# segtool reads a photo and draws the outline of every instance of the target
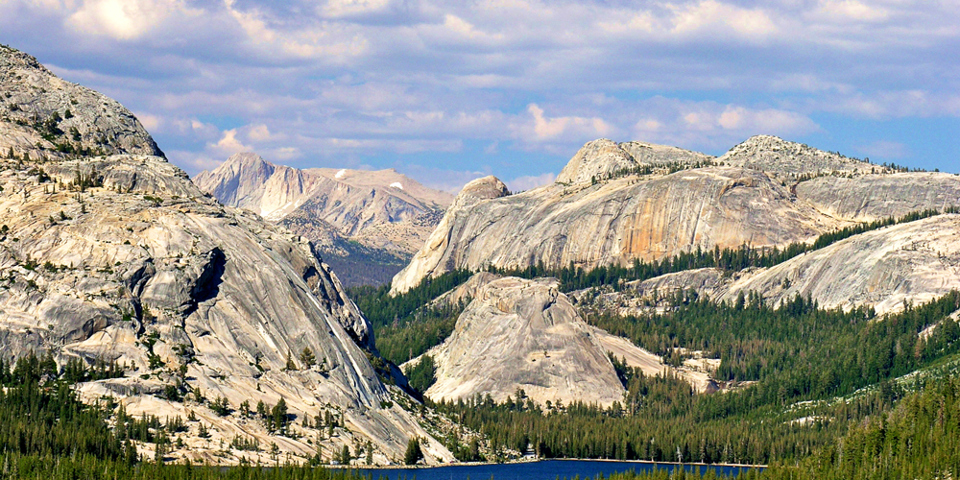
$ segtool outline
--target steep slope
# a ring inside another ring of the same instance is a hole
[[[362,269],[385,269],[395,274],[403,261],[415,252],[440,220],[443,211],[452,200],[452,195],[427,188],[391,169],[373,172],[342,169],[311,169],[303,170],[271,164],[252,152],[234,155],[212,172],[202,172],[193,180],[201,189],[211,194],[224,204],[250,210],[315,242],[330,261],[356,265]]]
[[[657,259],[696,249],[733,248],[746,244],[757,246],[781,245],[813,238],[842,224],[823,215],[807,204],[798,202],[788,189],[759,171],[732,167],[708,167],[685,170],[667,175],[635,176],[615,179],[593,185],[589,183],[570,186],[558,183],[508,197],[499,196],[460,204],[459,198],[409,265],[393,279],[393,292],[404,292],[426,278],[458,268],[483,269],[490,265],[502,268],[524,267],[541,263],[548,268],[564,267],[572,263],[587,269],[602,265],[628,263],[635,259]]]
[[[731,284],[721,298],[731,301],[741,292],[756,291],[772,304],[777,306],[781,301],[793,299],[796,295],[809,296],[826,308],[872,305],[879,314],[901,309],[904,302],[918,304],[941,296],[953,289],[960,289],[960,215],[950,214],[884,228],[855,236],[824,248],[800,256],[764,271],[742,278]]]
[[[256,439],[265,447],[272,443],[304,460],[318,450],[306,440],[316,438],[318,428],[299,425],[302,418],[329,413],[343,419],[338,435],[323,442],[327,458],[346,444],[371,442],[378,463],[400,459],[409,435],[426,437],[428,461],[449,461],[453,457],[396,404],[368,360],[376,355],[371,327],[309,243],[248,213],[225,207],[206,197],[181,170],[157,156],[127,155],[57,159],[51,154],[45,162],[0,159],[0,278],[0,350],[7,356],[21,356],[31,351],[50,352],[61,364],[69,359],[116,361],[128,367],[124,377],[85,383],[80,389],[90,401],[107,394],[120,400],[131,414],[147,413],[164,418],[199,416],[181,437],[188,445],[172,453],[172,457],[233,463],[241,456],[260,458],[260,453],[227,449],[197,436],[201,424],[209,426],[213,440]],[[276,404],[283,397],[298,425],[291,430],[304,437],[271,435],[261,423],[235,412],[242,402]],[[191,392],[201,392],[207,400],[225,397],[234,413],[219,417]],[[317,360],[312,364],[301,359],[298,354],[308,348]],[[151,150],[152,140],[125,148]],[[2,121],[0,134],[18,127]],[[49,88],[44,94],[61,97],[65,92]],[[67,85],[68,92],[84,89]]]
[[[948,207],[960,205],[960,176],[943,173],[926,172],[928,173],[902,173],[882,175],[867,175],[850,178],[838,176],[823,176],[799,183],[795,189],[798,197],[811,203],[819,210],[831,216],[848,220],[867,221],[891,217],[901,216],[908,212],[932,209],[944,210]]]
[[[0,44],[0,121],[5,125],[0,134],[0,155],[10,156],[11,152],[21,159],[25,155],[34,160],[45,158],[65,158],[71,155],[128,153],[164,156],[156,144],[133,114],[114,100],[94,91],[58,78],[31,56]]]
[[[491,281],[479,289],[476,296],[458,319],[455,331],[447,341],[429,352],[437,363],[437,381],[425,394],[433,400],[456,400],[488,395],[499,403],[523,388],[528,397],[541,404],[548,400],[568,402],[573,400],[608,405],[622,398],[624,390],[603,347],[566,297],[557,290],[556,282],[548,279],[528,280],[508,277]]]

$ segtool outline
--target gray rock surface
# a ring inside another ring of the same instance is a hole
[[[811,203],[819,210],[828,215],[848,220],[869,221],[891,217],[898,217],[910,212],[932,209],[944,210],[948,207],[960,205],[960,176],[952,174],[928,172],[930,173],[903,173],[880,175],[867,175],[854,177],[824,176],[799,183],[795,188],[798,197]]]
[[[837,153],[822,151],[800,143],[786,141],[778,137],[767,135],[756,135],[739,144],[717,159],[718,163],[730,166],[736,166],[768,172],[779,178],[794,179],[812,175],[850,173],[859,174],[891,172],[888,168],[871,164],[867,162],[843,156]]]
[[[713,161],[714,157],[673,147],[639,142],[629,142],[618,144],[608,139],[599,139],[585,144],[563,169],[556,179],[557,183],[568,184],[581,184],[607,180],[642,166],[698,165]]]
[[[393,280],[392,292],[404,292],[426,278],[459,268],[481,270],[491,265],[503,268],[524,267],[541,263],[551,269],[572,264],[588,269],[601,265],[629,263],[634,259],[653,260],[696,249],[733,248],[743,245],[770,246],[808,240],[845,224],[824,215],[805,202],[799,202],[789,189],[759,171],[733,167],[708,167],[681,171],[672,174],[621,178],[600,183],[569,186],[559,183],[514,195],[464,201],[458,198],[423,247]]]
[[[514,195],[465,193],[456,200],[420,251],[393,279],[392,293],[404,292],[425,279],[459,268],[477,271],[493,266],[509,269],[541,264],[552,269],[573,265],[587,269],[602,265],[628,264],[635,259],[656,260],[699,249],[785,246],[794,242],[808,242],[823,234],[864,221],[901,216],[914,211],[960,206],[960,176],[938,173],[897,173],[887,168],[769,136],[753,136],[718,159],[675,148],[634,142],[618,144],[604,138],[586,144],[565,167],[557,183]],[[621,176],[613,173],[644,165],[664,167]]]
[[[0,156],[7,156],[10,151],[19,157],[25,155],[34,160],[45,158],[65,158],[83,153],[100,154],[126,153],[164,156],[157,145],[133,114],[116,101],[90,89],[60,79],[39,63],[34,57],[6,46],[0,46],[0,120],[5,126],[0,132]]]
[[[282,223],[293,231],[314,240],[323,248],[335,247],[337,239],[352,240],[405,257],[412,255],[440,220],[443,211],[453,200],[453,195],[427,188],[394,170],[368,171],[318,168],[302,170],[273,164],[252,153],[235,154],[211,172],[202,172],[193,180],[197,185],[226,205],[252,210],[269,221]]]
[[[793,299],[797,295],[810,296],[825,308],[862,306],[873,306],[879,314],[901,309],[905,301],[916,304],[938,298],[953,289],[960,289],[960,215],[950,214],[884,228],[855,236],[816,251],[807,253],[764,271],[749,275],[734,282],[720,300],[734,301],[739,292],[756,291],[770,304],[777,305],[782,301]]]
[[[61,158],[46,149],[34,156],[45,160],[0,159],[0,339],[0,350],[7,356],[21,356],[30,351],[49,352],[61,363],[70,358],[116,361],[129,367],[124,378],[85,383],[79,388],[84,399],[95,400],[106,394],[119,399],[132,414],[149,413],[165,418],[193,411],[227,444],[236,436],[276,444],[302,461],[316,453],[314,429],[297,424],[298,438],[271,436],[260,423],[233,415],[220,417],[194,398],[181,402],[161,398],[171,388],[198,388],[209,401],[223,395],[235,410],[243,402],[276,404],[282,397],[296,419],[329,412],[343,418],[345,429],[324,443],[327,458],[351,442],[372,442],[378,463],[401,460],[409,436],[425,437],[429,463],[454,460],[448,451],[419,426],[414,417],[394,403],[396,396],[381,382],[368,359],[377,357],[371,327],[309,242],[250,213],[220,205],[191,183],[184,172],[158,156],[121,154],[103,157]],[[242,452],[219,457],[220,446],[187,433],[187,446],[172,453],[175,458],[235,463]],[[85,92],[79,87],[49,78],[49,73],[33,65],[32,71],[48,80],[46,91],[38,90],[37,105],[46,105]],[[131,123],[125,117],[103,116],[116,124],[98,124],[105,131],[125,132]],[[15,122],[0,120],[0,138],[9,138],[21,130]],[[298,356],[307,347],[316,355],[316,365],[307,365]],[[117,145],[135,149],[134,133]],[[74,118],[85,118],[84,103],[78,102]],[[287,371],[288,358],[298,368]]]
[[[509,277],[491,281],[480,287],[475,297],[458,319],[455,331],[444,343],[428,352],[437,362],[437,381],[425,394],[433,400],[453,400],[488,394],[498,403],[522,389],[529,398],[541,404],[561,400],[565,403],[575,400],[606,405],[622,399],[624,390],[607,356],[606,351],[591,327],[585,324],[567,297],[558,291],[556,281],[552,279],[527,280]]]

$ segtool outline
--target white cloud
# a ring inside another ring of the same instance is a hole
[[[771,18],[762,9],[747,9],[713,0],[705,0],[692,5],[670,6],[674,10],[673,27],[673,32],[682,35],[688,35],[705,32],[716,31],[728,31],[747,38],[764,38],[775,34],[779,31]]]
[[[320,9],[325,15],[336,17],[344,17],[362,14],[381,12],[389,6],[390,0],[330,0]]]
[[[818,9],[811,14],[810,17],[829,22],[846,22],[850,21],[865,22],[878,22],[886,20],[890,17],[889,11],[881,6],[875,5],[868,5],[856,0],[822,0]]]
[[[514,154],[566,159],[585,141],[600,137],[646,140],[697,149],[722,150],[754,133],[771,133],[795,139],[821,130],[815,119],[832,114],[824,129],[834,138],[849,138],[848,150],[858,145],[856,120],[960,117],[960,97],[955,86],[960,63],[953,54],[960,41],[960,11],[953,2],[922,2],[918,0],[784,0],[772,2],[735,2],[731,0],[669,0],[662,2],[547,2],[543,0],[481,0],[477,2],[380,0],[273,1],[243,0],[0,0],[0,31],[69,80],[88,85],[141,112],[141,120],[174,159],[184,151],[184,166],[222,159],[227,152],[256,147],[262,154],[297,162],[367,162],[378,168],[402,155],[424,154],[431,159],[464,154],[462,170],[482,170],[476,162],[498,162],[506,179],[536,172],[503,161]]]
[[[78,9],[69,16],[67,23],[71,26],[87,34],[100,35],[106,35],[119,40],[129,40],[138,38],[149,33],[175,11],[187,11],[180,0],[85,0]],[[58,3],[45,0],[45,4]]]
[[[542,173],[544,174],[529,176],[522,176],[506,182],[511,191],[516,192],[530,190],[544,185],[553,184],[556,178],[556,173]]]
[[[154,132],[158,131],[161,127],[163,123],[162,118],[158,116],[149,114],[144,112],[139,113],[134,113],[143,126],[148,132]]]
[[[527,109],[533,120],[532,130],[535,141],[544,141],[553,140],[563,136],[567,137],[572,136],[578,138],[602,136],[609,136],[615,129],[601,118],[595,117],[564,116],[549,118],[544,115],[544,110],[536,104],[530,104]]]
[[[632,133],[636,140],[656,142],[696,149],[724,149],[743,139],[756,134],[775,134],[789,139],[818,131],[820,127],[806,115],[788,110],[769,108],[754,108],[742,105],[710,102],[694,102],[658,97],[642,103],[638,109],[645,114],[633,124]]]
[[[223,132],[223,136],[215,143],[210,143],[207,145],[208,149],[218,153],[225,157],[229,156],[236,153],[247,152],[254,152],[255,148],[251,146],[245,145],[237,138],[237,129],[231,129]]]
[[[271,18],[260,9],[243,9],[236,5],[236,0],[224,0],[224,6],[229,14],[245,32],[248,41],[259,48],[264,53],[275,55],[278,50],[287,56],[304,59],[319,58],[336,62],[342,62],[364,53],[369,46],[364,34],[349,31],[335,24],[314,24],[303,27],[298,26],[295,17],[288,22]],[[277,23],[276,27],[270,23]]]

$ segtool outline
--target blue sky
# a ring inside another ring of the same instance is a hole
[[[430,186],[451,190],[480,175],[495,174],[517,190],[549,182],[583,143],[601,137],[668,144],[718,155],[752,135],[771,134],[851,156],[921,168],[960,172],[960,0],[928,1],[787,0],[726,2],[717,0],[663,1],[490,1],[346,0],[274,2],[243,0],[0,0],[0,42],[31,53],[62,77],[113,96],[137,114],[171,160],[191,174],[214,167],[236,151],[256,151],[270,161],[300,167],[395,168]]]

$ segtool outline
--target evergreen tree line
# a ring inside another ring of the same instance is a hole
[[[52,480],[108,478],[123,479],[315,479],[319,480],[362,478],[354,473],[288,465],[277,468],[266,468],[244,464],[236,468],[224,469],[217,467],[181,465],[164,465],[160,460],[170,444],[169,435],[186,429],[183,418],[168,419],[164,426],[156,416],[131,417],[123,408],[108,400],[95,405],[86,405],[79,401],[72,387],[78,379],[90,379],[115,373],[119,367],[112,363],[98,362],[90,369],[81,362],[69,361],[59,370],[51,355],[38,356],[31,353],[12,362],[0,359],[0,479],[45,478]],[[159,458],[152,462],[139,456],[133,441],[155,443]],[[278,404],[269,412],[278,428],[284,428],[287,422],[285,408]],[[112,417],[115,427],[111,428],[108,422]]]
[[[704,357],[722,360],[713,377],[725,381],[763,381],[757,388],[760,402],[791,401],[795,399],[824,398],[848,393],[858,388],[911,372],[945,356],[960,352],[960,324],[944,319],[960,307],[960,293],[953,291],[938,299],[919,306],[905,305],[903,311],[876,321],[873,309],[860,307],[845,311],[841,309],[822,309],[810,299],[799,296],[775,309],[766,305],[757,293],[741,296],[732,304],[716,303],[688,292],[675,310],[665,313],[623,317],[606,313],[586,314],[585,321],[613,334],[629,338],[637,345],[679,363],[684,358],[679,349],[700,351]],[[937,325],[926,338],[920,338],[920,332],[933,325]]]
[[[771,267],[804,253],[819,249],[858,234],[897,224],[915,221],[941,214],[960,212],[956,207],[949,207],[941,211],[933,209],[909,213],[899,218],[892,217],[841,229],[821,235],[812,244],[794,243],[782,248],[754,248],[744,245],[735,249],[716,248],[711,251],[684,252],[658,261],[645,262],[637,259],[629,266],[602,266],[586,271],[573,265],[558,269],[546,268],[542,263],[519,269],[503,269],[489,266],[488,271],[504,275],[532,278],[552,276],[560,280],[562,292],[609,285],[618,290],[625,282],[645,280],[670,273],[699,268],[718,268],[727,272],[734,272],[753,267]],[[433,299],[465,282],[473,274],[467,270],[457,270],[432,278],[426,278],[419,285],[400,295],[391,296],[389,284],[379,287],[363,286],[349,289],[349,294],[371,322],[376,334],[378,348],[385,359],[396,364],[406,362],[445,340],[452,332],[463,306],[429,306]],[[642,345],[668,357],[673,354],[664,348],[656,348],[648,343]]]
[[[759,480],[877,480],[944,479],[960,477],[960,380],[955,376],[948,376],[929,383],[923,389],[905,396],[894,408],[870,415],[854,423],[847,433],[832,440],[814,453],[796,461],[779,462],[761,471],[747,471],[742,477]],[[685,480],[718,478],[715,472],[709,471],[705,475],[676,471],[672,474],[663,470],[653,472],[629,473],[610,475],[609,480]]]
[[[436,404],[437,408],[488,436],[494,448],[510,448],[522,451],[530,446],[546,457],[639,459],[677,461],[678,455],[687,461],[761,463],[804,458],[845,432],[849,424],[889,409],[903,394],[902,387],[893,379],[947,358],[955,358],[960,346],[960,328],[954,320],[941,321],[960,307],[960,293],[954,291],[942,298],[877,321],[866,310],[823,310],[802,296],[776,310],[766,307],[756,295],[730,306],[699,300],[680,307],[675,313],[660,316],[652,315],[645,322],[608,317],[590,322],[617,333],[638,338],[667,338],[679,345],[721,353],[721,372],[735,372],[757,383],[722,394],[696,395],[687,383],[670,375],[650,377],[616,359],[613,363],[627,391],[623,400],[608,408],[582,404],[538,406],[519,393],[499,405],[488,398]],[[793,422],[789,411],[810,401],[829,400],[810,403],[812,426]],[[918,339],[921,329],[940,322],[928,339]],[[828,402],[856,393],[860,395],[851,402]],[[879,386],[866,394],[860,389],[872,385]]]

